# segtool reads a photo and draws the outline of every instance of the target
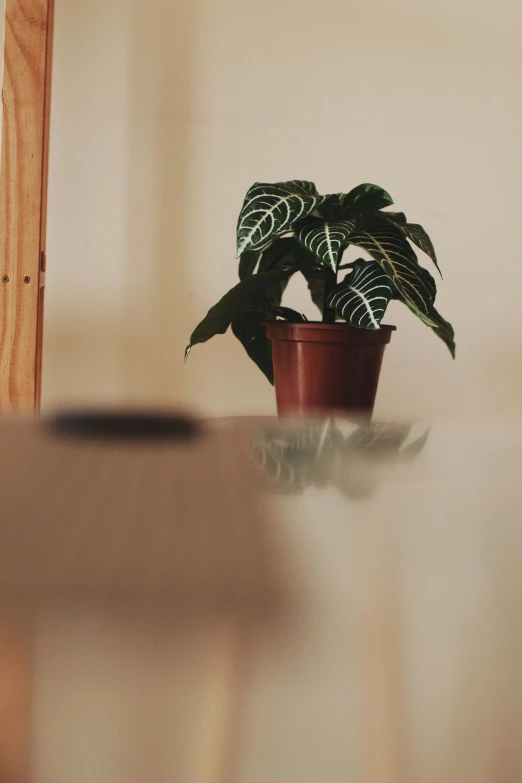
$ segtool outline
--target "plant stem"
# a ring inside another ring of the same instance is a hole
[[[337,284],[337,273],[327,267],[324,270],[325,279],[324,277],[325,284],[324,288],[323,311],[323,318],[322,322],[326,324],[331,324],[335,322],[336,316],[335,308],[331,308],[326,305],[331,292],[333,291]]]

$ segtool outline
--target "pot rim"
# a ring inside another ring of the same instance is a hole
[[[378,332],[382,330],[388,330],[393,331],[398,330],[396,326],[388,324],[381,324],[379,329],[365,329],[361,327],[356,327],[345,322],[336,322],[332,324],[324,323],[321,321],[314,321],[296,322],[281,320],[274,321],[267,321],[263,322],[263,326],[268,326],[297,327],[301,329],[316,328],[335,330],[355,330],[358,332]]]
[[[323,344],[379,345],[384,345],[390,342],[392,334],[397,328],[392,325],[384,325],[374,330],[355,327],[349,324],[343,323],[325,324],[321,322],[309,322],[297,323],[282,321],[270,321],[264,323],[268,340],[307,343]]]

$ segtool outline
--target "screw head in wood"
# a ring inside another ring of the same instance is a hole
[[[29,284],[31,279],[29,276],[24,276],[23,281],[25,284]]]
[[[4,283],[8,283],[9,281],[9,277],[7,275],[3,275],[2,278],[2,282]]]

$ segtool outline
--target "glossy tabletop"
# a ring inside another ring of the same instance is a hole
[[[312,422],[236,419],[218,424],[241,429],[245,443],[308,594],[310,610],[300,645],[289,640],[286,658],[274,663],[261,660],[251,715],[250,744],[244,760],[244,780],[255,783],[266,780],[333,781],[444,783],[492,783],[522,779],[522,421],[470,421],[407,423],[377,422],[370,426],[337,419]]]
[[[112,574],[154,599],[153,586],[193,599],[181,622],[165,616],[157,628],[129,628],[95,610],[59,612],[44,606],[31,633],[31,783],[129,782],[148,780],[332,783],[517,783],[522,777],[522,421],[473,421],[367,424],[337,419],[313,421],[232,418],[204,422],[212,448],[201,461],[148,448],[134,464],[130,456],[109,458],[110,476],[97,484],[98,499],[107,491],[113,505],[85,495],[83,508],[112,510],[133,520],[134,533],[121,549],[110,540],[111,514],[90,538],[89,570],[77,559],[85,588],[88,572],[97,574],[96,595],[103,595],[103,580]],[[216,586],[228,584],[227,602],[235,591],[223,566],[230,545],[238,595],[252,596],[251,584],[263,585],[265,537],[259,533],[264,523],[277,533],[271,564],[295,599],[285,627],[274,626],[239,656],[241,629],[220,620],[211,637],[193,607],[214,603]],[[234,702],[235,760],[233,773],[210,760],[232,709],[223,692],[249,681],[241,699]],[[25,476],[4,458],[4,512],[20,506],[10,488]],[[42,547],[51,541],[51,527],[43,527],[31,552],[42,568]],[[148,546],[161,565],[157,581],[150,561],[138,557]],[[23,500],[34,531],[35,494]],[[159,514],[134,513],[145,496]],[[186,524],[196,503],[203,517],[196,528]],[[146,564],[142,582],[134,578],[131,563]],[[174,547],[175,579],[168,574],[169,546]],[[219,564],[217,582],[200,564]],[[194,531],[196,543],[184,544],[181,529]],[[20,583],[20,572],[12,565],[3,570]],[[93,481],[81,468],[73,472],[77,480]],[[57,479],[54,470],[48,469],[45,487]],[[69,586],[79,581],[70,568],[66,573]],[[103,570],[96,570],[96,551],[100,551]],[[54,570],[46,568],[38,578],[50,579]],[[184,551],[200,565],[194,570]],[[25,557],[25,548],[11,549]]]

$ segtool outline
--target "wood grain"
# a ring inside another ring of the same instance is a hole
[[[6,625],[0,628],[0,780],[4,783],[28,783],[29,776],[31,734],[31,714],[32,668],[30,638],[22,627]],[[4,614],[2,619],[4,623],[6,619]]]
[[[5,15],[4,72],[2,94],[3,110],[0,189],[0,411],[29,411],[38,406],[43,294],[41,286],[40,258],[45,239],[48,121],[49,106],[52,17],[52,0],[6,0]]]

